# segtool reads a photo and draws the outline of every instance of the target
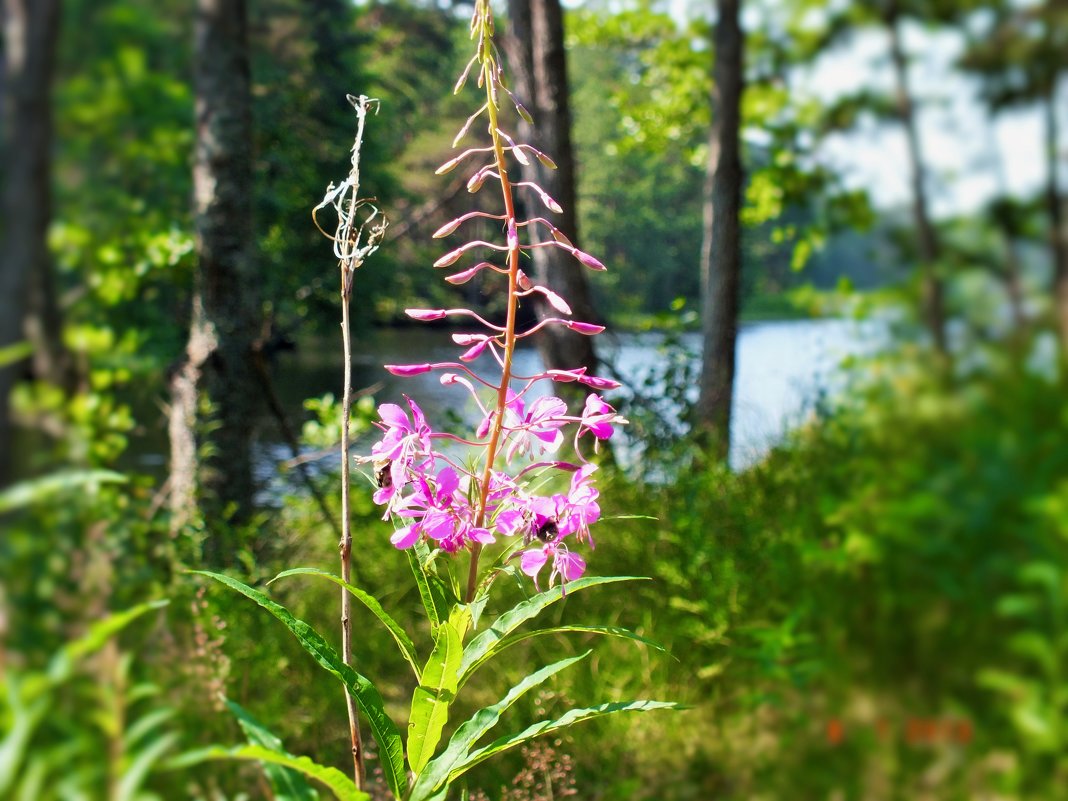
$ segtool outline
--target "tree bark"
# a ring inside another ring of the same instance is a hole
[[[570,95],[565,47],[563,14],[559,0],[509,0],[510,33],[505,42],[516,93],[534,119],[534,127],[521,121],[519,128],[520,137],[550,156],[558,168],[551,171],[534,158],[528,166],[521,167],[523,179],[539,184],[564,210],[551,221],[579,248],[575,167],[571,135]],[[583,267],[569,254],[557,248],[540,248],[533,251],[534,276],[536,283],[549,287],[567,300],[578,320],[592,321],[599,319],[592,303]],[[537,337],[537,346],[546,369],[569,369],[585,365],[590,372],[596,371],[598,363],[592,339],[559,326],[547,326]],[[536,196],[523,191],[519,195],[524,208],[537,210],[532,216],[547,214]],[[539,301],[536,308],[539,318],[560,316],[547,304]]]
[[[744,37],[739,21],[741,0],[717,0],[718,16],[714,37],[715,67],[712,99],[713,119],[710,136],[701,263],[703,338],[703,355],[698,402],[695,409],[695,422],[698,435],[718,458],[725,460],[729,453],[741,271],[740,213],[742,182],[740,146],[741,100],[744,87]]]
[[[5,178],[3,197],[3,240],[0,267],[0,348],[12,345],[28,334],[34,349],[33,363],[37,375],[72,390],[72,361],[61,345],[61,331],[52,283],[53,267],[47,245],[47,231],[51,218],[51,150],[53,134],[51,90],[60,20],[60,0],[3,0],[3,171]],[[10,476],[11,440],[9,396],[17,375],[17,365],[0,366],[0,486]],[[31,301],[43,314],[30,318]],[[30,321],[29,331],[22,327]]]
[[[891,56],[895,77],[898,115],[906,135],[910,166],[910,177],[913,199],[913,214],[916,231],[922,283],[922,316],[937,351],[941,354],[947,353],[943,284],[936,271],[937,263],[941,256],[941,245],[929,214],[926,184],[926,171],[919,140],[914,107],[908,81],[907,62],[899,32],[900,12],[896,0],[891,0],[886,10],[884,21],[890,38]]]
[[[251,453],[254,417],[258,407],[253,347],[259,330],[260,302],[259,283],[255,274],[252,216],[252,116],[245,0],[198,0],[195,37],[196,138],[194,172],[194,207],[197,257],[190,334],[184,361],[172,378],[171,441],[171,478],[173,525],[177,528],[195,517],[198,504],[210,522],[243,522],[252,511],[254,488]],[[207,558],[216,565],[231,560],[232,545],[220,532],[207,542]]]

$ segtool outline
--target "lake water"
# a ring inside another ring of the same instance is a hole
[[[855,321],[824,319],[743,324],[739,334],[730,459],[733,466],[741,468],[758,460],[809,413],[821,397],[838,389],[845,379],[839,366],[844,358],[872,352],[879,345],[879,327]],[[433,424],[445,415],[457,415],[471,422],[479,415],[462,387],[442,387],[435,372],[408,378],[396,378],[382,369],[381,364],[455,361],[459,350],[450,340],[448,331],[426,327],[367,331],[354,341],[353,382],[355,390],[381,382],[376,401],[399,401],[403,393],[415,397]],[[342,370],[339,344],[281,354],[275,372],[277,389],[296,429],[304,418],[302,400],[331,392],[340,397]],[[622,376],[636,379],[663,366],[662,334],[599,335],[597,345]],[[259,456],[262,476],[268,478],[276,462],[289,458],[288,449],[276,441],[274,422],[265,418]],[[540,361],[533,347],[517,351],[514,372],[529,375],[540,370]],[[685,334],[679,344],[693,355],[700,351],[698,334]],[[494,362],[485,354],[474,366],[491,378]]]

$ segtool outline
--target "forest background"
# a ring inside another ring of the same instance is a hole
[[[532,103],[536,123],[570,131],[580,245],[610,268],[588,284],[593,315],[621,332],[656,332],[660,353],[652,369],[626,375],[614,401],[633,423],[602,488],[608,531],[597,540],[596,572],[651,576],[625,597],[585,593],[566,604],[559,621],[598,616],[635,629],[667,650],[601,641],[589,666],[513,713],[534,720],[571,698],[596,694],[680,699],[688,712],[592,723],[472,773],[471,790],[490,798],[1068,798],[1068,383],[1068,200],[1062,183],[1068,152],[1068,6],[1062,2],[725,0],[713,5],[590,1],[563,10],[567,119],[552,98]],[[234,390],[255,405],[238,440],[198,385],[191,507],[181,507],[172,425],[210,255],[195,180],[206,69],[193,0],[9,0],[4,7],[4,235],[0,301],[3,438],[0,442],[0,796],[16,798],[267,798],[276,796],[256,764],[179,768],[172,758],[199,745],[244,739],[223,698],[245,707],[296,752],[339,767],[348,759],[343,707],[296,642],[185,570],[214,565],[254,584],[296,564],[330,568],[336,560],[336,458],[312,459],[338,440],[341,372],[337,265],[309,212],[346,167],[356,119],[346,93],[379,98],[363,152],[363,188],[392,221],[380,249],[358,273],[353,308],[358,363],[376,363],[382,331],[404,332],[406,307],[471,305],[492,318],[501,307],[475,283],[446,288],[431,265],[441,252],[430,233],[468,207],[463,179],[433,174],[470,110],[451,93],[468,51],[464,3],[249,0],[247,29],[247,178],[218,227],[247,261],[235,285],[256,357]],[[825,316],[860,320],[880,346],[840,364],[833,383],[773,446],[743,464],[729,459],[733,370],[717,385],[740,323]],[[400,610],[418,606],[366,483],[354,491],[358,581]],[[395,704],[409,689],[379,631],[365,630],[361,664]],[[289,584],[272,591],[305,620],[330,628],[336,594],[317,584]],[[973,114],[967,125],[933,132],[982,158],[944,171],[931,156],[932,130],[965,93]],[[731,129],[738,147],[737,207],[716,206],[715,182]],[[351,422],[356,437],[368,432],[385,375],[368,370]],[[583,638],[515,647],[508,672],[584,643]],[[734,218],[740,230],[736,259],[718,251],[712,225]],[[535,8],[560,5],[543,0],[501,8],[511,25]],[[612,371],[611,353],[577,354]],[[898,176],[901,192],[887,195],[885,177]]]

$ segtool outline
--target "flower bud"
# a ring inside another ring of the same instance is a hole
[[[462,246],[447,253],[434,262],[433,266],[436,268],[445,267],[452,265],[462,256],[465,250]]]
[[[467,282],[485,267],[489,263],[483,262],[466,270],[445,277],[446,281],[454,285],[459,285]]]
[[[460,360],[464,362],[469,362],[475,360],[483,352],[490,342],[489,338],[484,338],[459,356]]]
[[[570,370],[551,369],[545,372],[552,380],[562,383],[568,383],[581,380],[586,368],[583,367]]]
[[[463,221],[463,218],[457,218],[445,224],[432,234],[432,238],[441,238],[449,235],[455,231]]]
[[[454,86],[453,93],[455,95],[459,93],[465,84],[469,76],[471,69],[477,60],[477,56],[469,60],[466,67]]]
[[[556,163],[545,153],[537,151],[536,156],[540,163],[548,169],[553,170],[557,169]]]
[[[510,93],[517,112],[522,119],[529,124],[533,125],[533,118],[524,106]]]
[[[596,271],[607,271],[605,265],[591,255],[579,250],[575,250],[573,255],[585,266]]]
[[[548,289],[540,286],[539,289],[553,308],[564,314],[570,315],[572,311],[570,307],[562,297]]]
[[[606,327],[586,322],[574,321],[564,321],[564,325],[568,328],[575,331],[580,334],[587,335],[595,335],[604,331]]]
[[[477,192],[483,184],[487,176],[487,171],[481,170],[470,177],[467,183],[467,190],[471,193]]]
[[[466,154],[461,154],[461,155],[453,158],[439,166],[435,171],[435,175],[443,175],[453,170],[463,159]]]
[[[607,378],[596,376],[583,376],[577,379],[581,383],[592,388],[601,390],[616,389],[621,386],[620,382]]]
[[[384,368],[390,373],[399,377],[408,377],[417,375],[431,371],[434,367],[428,363],[423,364],[401,365],[384,365]]]
[[[555,241],[559,242],[569,248],[574,249],[573,245],[564,233],[555,227],[551,227],[551,233]]]
[[[556,213],[562,213],[562,207],[550,196],[542,190],[539,190],[540,198],[547,208]]]
[[[406,314],[413,319],[420,321],[432,321],[442,319],[446,317],[446,311],[442,309],[417,309],[412,308],[404,310]]]

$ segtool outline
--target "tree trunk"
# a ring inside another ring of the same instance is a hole
[[[3,0],[4,85],[2,115],[3,129],[3,255],[0,264],[0,348],[14,344],[24,337],[23,324],[33,318],[28,334],[34,347],[34,366],[38,376],[71,390],[71,361],[68,353],[59,346],[61,334],[54,294],[51,290],[52,263],[47,246],[47,231],[51,217],[51,166],[52,126],[51,89],[60,19],[60,0]],[[11,447],[9,396],[17,374],[17,365],[0,365],[0,486],[9,478]],[[34,306],[50,315],[28,318],[31,297]]]
[[[943,284],[936,272],[937,263],[941,256],[941,248],[937,233],[929,216],[926,183],[926,170],[921,151],[912,98],[908,82],[907,65],[899,30],[899,11],[896,0],[890,0],[884,19],[890,39],[892,60],[896,82],[898,115],[906,135],[910,166],[910,176],[913,198],[913,214],[917,235],[918,252],[922,279],[922,316],[937,351],[944,355],[947,351]]]
[[[571,119],[562,9],[559,0],[509,0],[510,35],[505,39],[516,93],[534,118],[535,127],[522,122],[519,127],[520,137],[550,156],[559,169],[549,170],[532,158],[530,167],[521,167],[523,179],[537,183],[562,206],[563,213],[555,216],[553,222],[575,246],[579,247],[575,170],[571,138]],[[597,320],[583,268],[571,255],[557,248],[541,248],[533,251],[534,276],[536,283],[547,286],[562,295],[569,303],[577,319],[591,321]],[[536,338],[539,352],[546,369],[567,369],[584,366],[593,373],[598,363],[592,339],[559,326],[549,326]],[[544,213],[539,200],[527,191],[519,193],[520,202],[528,209],[539,209],[533,216]],[[540,318],[560,316],[549,305],[538,301],[537,310]]]
[[[172,378],[171,441],[171,480],[173,524],[177,528],[194,518],[198,503],[210,522],[242,522],[252,510],[254,487],[251,458],[253,423],[259,398],[253,353],[260,313],[259,283],[255,272],[252,215],[252,121],[246,9],[244,0],[198,0],[195,36],[196,141],[194,171],[194,205],[197,257],[190,336],[183,362]],[[232,545],[217,534],[207,544],[207,558],[216,565],[231,560]]]
[[[695,422],[698,434],[721,460],[729,455],[731,417],[740,290],[741,257],[739,212],[741,203],[742,175],[740,149],[741,101],[744,84],[744,36],[739,23],[741,0],[717,0],[718,16],[714,37],[715,67],[712,99],[713,121],[710,134],[701,264],[703,333],[703,358]]]
[[[1055,315],[1060,336],[1062,361],[1068,365],[1068,216],[1065,212],[1065,200],[1061,194],[1058,178],[1058,151],[1059,137],[1056,102],[1058,83],[1055,78],[1051,83],[1044,105],[1047,168],[1046,203],[1050,229],[1050,242],[1053,267],[1053,294]]]

